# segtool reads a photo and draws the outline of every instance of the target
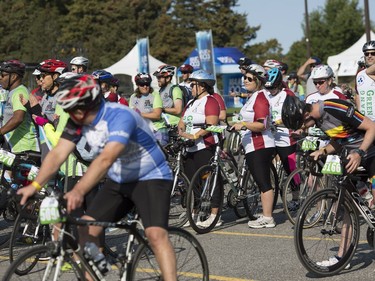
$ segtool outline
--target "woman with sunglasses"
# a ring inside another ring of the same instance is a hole
[[[311,94],[306,97],[306,103],[311,104],[321,100],[334,99],[341,99],[346,100],[346,96],[342,92],[341,88],[337,87],[337,86],[334,82],[334,74],[332,68],[327,65],[319,65],[314,68],[311,74],[311,77],[316,88],[318,92]]]
[[[216,82],[214,76],[202,70],[196,70],[190,77],[193,99],[189,101],[184,110],[181,118],[178,124],[179,135],[186,139],[194,140],[194,145],[187,148],[186,160],[184,166],[184,170],[187,177],[191,180],[198,169],[204,165],[208,164],[210,160],[214,155],[216,146],[219,142],[218,137],[209,132],[193,124],[200,124],[217,125],[219,121],[220,106],[216,99],[212,96],[214,93],[214,86]],[[219,188],[216,188],[211,204],[211,216],[205,221],[197,222],[197,226],[204,227],[209,227],[217,216],[220,199]],[[223,222],[219,219],[215,226],[220,226]],[[193,214],[193,219],[198,220],[198,215]],[[219,176],[219,184],[221,184],[221,180]],[[189,226],[188,222],[185,226]]]
[[[162,113],[163,105],[162,100],[159,93],[151,87],[151,83],[152,79],[150,74],[146,73],[138,73],[134,79],[137,87],[134,94],[130,98],[129,103],[129,107],[137,111],[141,116],[150,121],[150,126],[152,127],[154,134],[156,138],[162,146],[165,146],[169,140],[167,127],[162,117]]]
[[[246,72],[244,76],[244,84],[249,94],[249,97],[239,114],[239,119],[242,121],[234,124],[232,128],[238,131],[242,131],[242,144],[245,149],[246,162],[253,177],[260,189],[261,193],[261,198],[263,213],[257,220],[252,220],[247,223],[250,228],[272,228],[276,225],[272,215],[274,195],[272,187],[270,169],[275,151],[275,142],[274,137],[268,125],[271,120],[271,105],[268,97],[269,93],[264,87],[266,82],[266,72],[262,66],[256,64],[252,64],[246,68]]]

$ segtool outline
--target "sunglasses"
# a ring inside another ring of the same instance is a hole
[[[150,84],[148,83],[138,83],[138,86],[141,87],[150,87]]]
[[[77,71],[79,69],[77,67],[73,67],[72,66],[71,71]]]
[[[40,74],[40,79],[44,79],[46,76],[50,76],[53,74],[49,73],[44,73]]]
[[[255,80],[255,79],[251,77],[245,76],[244,75],[244,79],[250,82],[256,81]]]
[[[38,80],[40,80],[41,76],[42,75],[37,75],[34,77]]]
[[[10,73],[2,72],[1,73],[1,77],[3,78],[10,75]]]
[[[367,58],[369,55],[374,56],[375,56],[375,52],[365,52],[364,54]]]
[[[313,81],[313,84],[316,85],[321,85],[325,83],[327,81],[325,80],[321,80],[317,81]]]

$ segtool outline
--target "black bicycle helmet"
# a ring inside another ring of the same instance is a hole
[[[282,120],[284,125],[288,128],[294,130],[300,129],[302,126],[304,122],[304,116],[306,105],[306,104],[297,97],[288,95],[285,100],[283,104],[282,111]]]
[[[18,60],[9,60],[1,63],[0,67],[0,71],[6,72],[9,73],[15,73],[22,77],[24,76],[25,72],[25,64]]]

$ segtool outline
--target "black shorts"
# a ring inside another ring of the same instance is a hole
[[[172,181],[166,180],[155,180],[141,181],[133,183],[128,183],[120,184],[108,179],[107,179],[106,183],[98,192],[93,201],[89,206],[86,214],[98,221],[102,221],[115,222],[121,220],[133,207],[135,205],[145,228],[152,226],[158,226],[166,229],[168,226],[168,222],[170,202],[170,195],[172,187]]]

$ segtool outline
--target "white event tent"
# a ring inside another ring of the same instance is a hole
[[[139,73],[139,63],[138,48],[136,44],[129,53],[117,62],[110,66],[104,69],[114,75],[118,74],[122,74],[131,76],[132,81],[134,85],[134,78],[137,73]],[[151,84],[154,89],[159,89],[157,82],[156,77],[152,76],[153,72],[157,70],[159,66],[165,64],[165,63],[157,59],[150,55],[149,56],[149,70],[152,77],[152,84]]]
[[[357,72],[358,66],[357,62],[363,55],[362,48],[366,41],[366,34],[363,34],[361,38],[355,43],[350,47],[342,52],[336,55],[330,56],[327,59],[327,63],[333,70],[336,76],[336,77],[345,76],[355,76]],[[373,41],[375,38],[375,33],[371,31],[371,37]]]

